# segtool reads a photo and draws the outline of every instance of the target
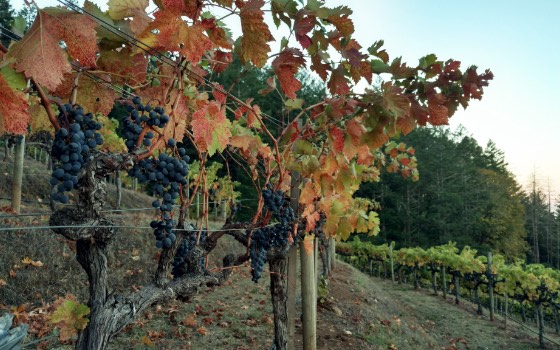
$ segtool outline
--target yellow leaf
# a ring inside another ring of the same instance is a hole
[[[315,236],[313,235],[306,235],[303,241],[303,247],[307,255],[310,256],[313,254],[314,250],[314,240]]]
[[[33,261],[32,260],[31,265],[37,267],[42,267],[43,265],[44,264],[40,261]]]
[[[148,337],[147,336],[143,336],[141,339],[142,343],[143,344],[147,346],[152,347],[154,344],[152,340]]]

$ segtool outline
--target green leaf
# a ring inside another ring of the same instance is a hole
[[[18,16],[13,19],[11,23],[12,29],[12,31],[16,34],[20,36],[24,35],[27,24],[26,20],[21,16]]]
[[[292,110],[297,109],[301,109],[303,105],[303,99],[299,99],[295,98],[297,99],[289,99],[285,101],[285,105],[288,109]]]
[[[376,74],[385,73],[387,73],[389,70],[390,66],[382,61],[377,59],[375,59],[370,62],[371,69],[372,67],[372,72]]]
[[[16,72],[14,69],[8,66],[0,68],[0,72],[9,86],[15,90],[24,90],[27,86],[25,76],[21,73]]]
[[[88,306],[72,300],[67,300],[57,308],[51,317],[51,322],[60,328],[60,340],[67,340],[77,333],[77,331],[85,329],[89,320],[85,317],[91,312]]]
[[[425,69],[427,68],[436,62],[437,58],[438,57],[434,54],[430,54],[428,55],[423,57],[419,59],[419,67],[423,69]]]

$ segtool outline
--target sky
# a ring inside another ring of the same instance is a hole
[[[539,187],[546,193],[550,190],[553,202],[560,202],[560,159],[556,152],[560,145],[560,84],[560,23],[557,19],[560,9],[560,0],[479,0],[459,1],[437,0],[326,0],[329,7],[341,5],[347,6],[354,10],[352,17],[355,27],[354,37],[365,48],[382,38],[385,42],[385,47],[391,58],[402,56],[404,61],[415,66],[421,57],[434,52],[442,61],[451,58],[461,61],[463,66],[477,65],[480,73],[489,67],[496,77],[485,90],[482,101],[474,100],[466,111],[461,110],[454,115],[449,124],[453,129],[461,125],[484,147],[491,138],[504,153],[510,169],[523,189],[530,190],[534,173]],[[59,5],[55,0],[35,0],[42,7]],[[19,9],[24,5],[22,0],[10,0],[13,7]],[[106,1],[92,0],[104,9]]]

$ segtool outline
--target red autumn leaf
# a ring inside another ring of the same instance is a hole
[[[355,119],[351,119],[346,122],[346,132],[350,137],[351,142],[355,145],[359,145],[360,144],[360,140],[365,130],[361,122]]]
[[[200,110],[193,114],[191,125],[195,142],[202,152],[207,152],[211,157],[216,151],[221,152],[229,143],[232,135],[230,130],[231,126],[230,122],[226,117],[223,110],[221,110],[220,106],[216,101],[212,101]]]
[[[270,48],[267,42],[274,40],[267,25],[264,21],[264,12],[261,10],[264,5],[264,0],[248,0],[241,9],[239,14],[240,16],[243,35],[241,38],[240,53],[241,60],[245,63],[251,61],[255,66],[260,67],[265,66]]]
[[[333,147],[335,152],[337,153],[341,153],[342,152],[344,148],[344,144],[345,136],[343,131],[339,128],[335,126],[329,130],[329,135],[332,140]]]
[[[312,40],[307,34],[313,29],[315,25],[316,18],[313,14],[308,14],[307,11],[302,9],[296,15],[294,24],[294,28],[296,40],[301,44],[304,49],[307,49],[312,44]]]
[[[20,41],[11,45],[5,58],[14,58],[17,62],[15,66],[16,70],[24,73],[26,77],[35,79],[39,85],[46,87],[49,90],[53,90],[62,82],[64,73],[68,73],[72,70],[66,54],[62,49],[59,44],[60,39],[57,35],[57,30],[45,25],[52,22],[48,21],[45,23],[40,19],[44,17],[43,12],[39,11],[37,18],[30,29]]]
[[[297,80],[295,76],[301,66],[305,66],[305,61],[302,53],[298,49],[290,48],[286,48],[273,60],[272,65],[273,69],[279,80],[282,89],[288,98],[294,99],[296,96],[295,92],[301,89],[301,83]]]
[[[313,55],[311,58],[312,63],[311,68],[314,71],[320,76],[323,81],[327,81],[326,80],[328,76],[328,71],[332,69],[331,68],[329,64],[324,63],[319,55]]]
[[[207,50],[211,50],[213,45],[209,38],[203,34],[204,30],[202,26],[196,24],[185,28],[183,33],[182,39],[181,37],[183,46],[180,51],[185,57],[189,61],[193,63],[198,63]]]
[[[223,72],[229,65],[232,62],[233,58],[233,54],[230,52],[226,52],[219,50],[215,50],[213,60],[211,66],[212,71],[219,73]]]
[[[199,6],[199,0],[160,0],[162,7],[166,11],[171,12],[178,15],[184,15],[192,19],[197,17],[198,12],[202,5]]]
[[[444,72],[446,73],[450,73],[459,69],[461,62],[459,61],[454,61],[452,60],[447,62],[444,68]]]
[[[429,123],[435,126],[440,125],[448,125],[448,108],[444,105],[447,101],[446,97],[440,93],[431,96],[428,100],[429,119]]]
[[[189,62],[198,63],[206,51],[211,50],[213,46],[211,41],[204,33],[205,27],[199,24],[195,24],[190,26],[180,17],[172,13],[166,12],[158,12],[155,19],[146,29],[140,37],[140,40],[170,51],[180,51]]]
[[[224,48],[231,49],[232,45],[231,39],[228,38],[224,29],[217,26],[214,18],[206,18],[201,21],[201,24],[205,29],[208,36],[215,46]]]
[[[425,126],[427,122],[428,118],[428,110],[424,107],[419,104],[416,100],[412,100],[410,112],[412,117],[415,119],[418,124],[418,125]]]
[[[30,120],[29,107],[23,93],[12,90],[1,74],[0,75],[0,134],[4,132],[4,131],[20,135],[26,134],[28,125]]]
[[[227,98],[225,94],[220,91],[223,90],[224,90],[222,86],[222,85],[216,83],[215,86],[216,87],[212,90],[212,94],[217,101],[221,103],[219,104],[225,104]]]
[[[343,66],[339,65],[337,69],[333,70],[329,81],[327,85],[330,91],[334,95],[343,95],[347,94],[350,90],[347,79],[345,76],[345,71]]]

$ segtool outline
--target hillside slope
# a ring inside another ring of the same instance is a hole
[[[459,349],[502,349],[525,350],[537,348],[538,340],[518,326],[509,324],[505,331],[501,322],[489,322],[486,317],[479,317],[470,303],[454,305],[451,298],[446,301],[427,290],[414,291],[411,286],[394,284],[389,281],[371,277],[340,261],[329,282],[328,291],[318,309],[318,348],[338,350],[388,349],[392,350]],[[169,304],[152,308],[115,338],[111,349],[268,349],[273,331],[268,279],[264,277],[258,285],[250,281],[250,267],[246,265],[236,269],[231,280],[223,286],[203,291],[187,303],[173,301]],[[70,292],[84,300],[86,291],[85,276],[73,258],[70,249],[60,238],[46,230],[40,234],[21,231],[3,234],[0,244],[3,253],[0,259],[0,279],[4,279],[8,284],[0,288],[0,304],[7,308],[16,304],[28,303],[33,304]],[[138,229],[119,236],[112,259],[113,273],[116,291],[123,292],[136,288],[148,280],[157,251],[153,246],[153,234],[146,230]],[[47,202],[49,173],[43,165],[26,159],[27,169],[24,182],[25,213],[44,209],[36,200]],[[144,212],[122,213],[118,218],[119,222],[147,226],[153,212]],[[8,273],[25,255],[43,262],[44,266],[39,269],[19,269],[13,277]],[[128,208],[149,205],[150,197],[128,191],[122,206]],[[49,218],[45,216],[40,219],[22,217],[2,220],[2,226],[40,225]],[[71,349],[70,345],[59,344],[53,336],[43,343],[43,349]],[[0,197],[9,198],[9,180],[0,183]],[[296,319],[296,342],[301,350],[301,323]],[[11,167],[9,163],[0,162],[0,169],[7,179]],[[220,255],[232,248],[232,242],[223,242],[219,250]],[[298,310],[302,302],[297,299]]]

